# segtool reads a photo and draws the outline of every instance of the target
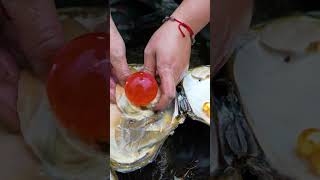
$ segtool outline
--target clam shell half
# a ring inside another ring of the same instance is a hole
[[[178,96],[178,100],[180,105],[180,110],[189,115],[192,119],[197,120],[206,124],[210,125],[210,66],[201,66],[194,69],[190,70],[184,78],[182,82],[182,86],[183,90]],[[209,109],[204,109],[208,107]]]
[[[297,136],[306,128],[320,128],[320,113],[319,109],[320,105],[320,84],[318,78],[320,75],[320,53],[302,53],[309,44],[320,40],[320,20],[309,17],[302,16],[283,19],[278,20],[274,23],[266,24],[262,31],[260,36],[248,43],[236,53],[234,67],[234,76],[247,117],[250,121],[254,131],[272,166],[279,170],[279,171],[296,179],[320,179],[313,175],[304,161],[297,156],[295,151],[297,140]],[[287,54],[280,53],[275,50],[266,49],[260,42],[261,40],[266,44],[276,49],[295,52],[301,52],[300,55],[295,57],[295,61],[291,62],[286,60]]]

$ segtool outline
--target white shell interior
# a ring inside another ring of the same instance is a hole
[[[305,54],[294,61],[288,63],[284,61],[286,54],[280,54],[264,49],[259,42],[259,38],[250,42],[235,55],[234,74],[235,78],[246,113],[251,122],[256,135],[272,164],[276,168],[281,172],[298,179],[309,179],[307,180],[320,179],[311,174],[305,161],[298,158],[295,153],[295,149],[297,137],[305,128],[320,128],[320,123],[319,119],[320,115],[320,83],[319,79],[320,75],[320,53],[309,54]],[[277,48],[288,48],[295,51],[303,48],[306,42],[320,39],[312,39],[320,36],[320,28],[310,25],[308,20],[300,22],[303,18],[299,18],[295,26],[291,21],[278,25],[276,29],[273,29],[273,34],[263,37],[265,41],[270,43]],[[295,27],[299,27],[299,29],[306,29],[305,33],[297,35]],[[281,21],[276,22],[281,24]]]
[[[210,102],[210,67],[206,66],[202,66],[194,69],[185,76],[183,80],[183,87],[187,97],[187,99],[192,109],[194,114],[198,117],[202,118],[204,123],[210,125],[210,118],[203,110],[203,105],[207,102],[211,103]]]

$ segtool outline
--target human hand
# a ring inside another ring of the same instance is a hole
[[[110,59],[112,67],[112,71],[115,76],[119,81],[123,86],[127,78],[131,73],[128,66],[126,56],[126,49],[125,44],[113,21],[110,15],[110,43],[111,41],[110,48]]]
[[[0,36],[1,42],[6,45],[0,47],[0,117],[1,123],[8,127],[8,130],[15,132],[19,130],[19,122],[17,112],[17,99],[19,72],[18,73],[17,61],[23,59],[27,61],[33,71],[40,79],[45,80],[51,66],[51,61],[52,57],[63,44],[63,34],[62,29],[58,21],[55,8],[54,1],[50,0],[33,0],[29,1],[7,0],[2,0],[0,3],[0,24],[1,32]]]
[[[154,109],[159,110],[163,109],[175,98],[176,92],[176,86],[181,80],[188,69],[191,50],[191,40],[188,35],[189,32],[182,28],[182,30],[186,35],[184,38],[178,30],[178,24],[174,22],[168,21],[159,28],[153,35],[147,45],[145,49],[144,56],[144,65],[146,70],[150,71],[153,75],[158,74],[161,80],[160,88],[161,92],[161,96],[159,102]]]

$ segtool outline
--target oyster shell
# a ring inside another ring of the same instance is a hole
[[[110,173],[110,180],[118,180],[118,179],[114,171],[111,170]]]
[[[193,118],[209,125],[211,116],[202,111],[204,105],[208,106],[208,102],[210,105],[210,68],[207,66],[203,66],[189,71],[179,86],[184,90],[180,94],[179,91],[177,97],[163,112],[154,112],[151,107],[158,102],[160,91],[154,101],[145,109],[140,108],[135,106],[129,102],[125,95],[124,89],[121,86],[117,85],[116,90],[116,96],[117,104],[110,104],[110,123],[111,128],[110,135],[110,153],[111,167],[117,171],[122,172],[130,172],[140,168],[152,162],[156,156],[161,146],[168,136],[172,134],[179,124],[184,122],[186,115],[190,115]],[[139,71],[143,67],[140,65],[130,65],[131,69],[134,71]],[[201,92],[199,96],[194,96],[195,92]],[[210,113],[210,107],[207,109]]]
[[[304,53],[306,47],[312,42],[319,41],[320,37],[319,19],[303,16],[277,20],[276,23],[266,24],[257,38],[249,42],[235,54],[234,73],[234,78],[237,85],[242,102],[244,106],[247,118],[250,119],[253,129],[272,166],[283,173],[297,179],[318,179],[318,177],[313,176],[304,162],[295,154],[296,139],[298,135],[303,129],[320,127],[320,122],[316,117],[320,116],[318,108],[320,105],[320,100],[319,96],[320,86],[316,77],[320,76],[319,70],[320,66],[320,54],[316,52],[312,53]],[[283,51],[293,52],[300,55],[295,57],[296,62],[288,63],[287,56]],[[267,49],[261,45],[261,40],[266,44],[273,48]]]
[[[167,109],[162,112],[154,112],[150,110],[143,110],[138,108],[127,102],[122,102],[128,100],[125,98],[119,98],[125,96],[123,88],[118,86],[116,91],[118,98],[117,98],[118,104],[110,104],[110,159],[112,168],[120,172],[129,172],[140,168],[146,165],[152,161],[164,141],[178,125],[184,121],[184,117],[177,116],[177,108],[176,103],[173,102]],[[124,103],[128,107],[122,107]]]
[[[186,98],[191,109],[186,111],[193,119],[198,120],[208,125],[210,125],[210,67],[208,66],[202,66],[191,70],[189,72],[184,78],[182,82],[182,85]]]

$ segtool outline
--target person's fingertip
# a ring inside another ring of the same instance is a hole
[[[162,95],[161,96],[159,102],[156,106],[157,111],[158,110],[162,110],[166,108],[176,96],[176,84],[175,86],[173,75],[171,70],[167,69],[159,69],[159,74],[161,81],[161,87],[160,85]]]
[[[176,96],[176,92],[174,91],[170,92],[166,94],[163,94],[160,98],[159,103],[155,106],[155,110],[163,110],[174,100]]]
[[[130,71],[126,70],[125,71],[118,73],[118,78],[121,85],[124,86],[126,82],[128,77],[131,75]]]

